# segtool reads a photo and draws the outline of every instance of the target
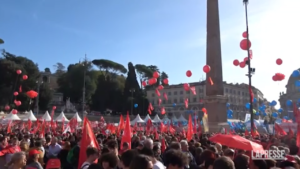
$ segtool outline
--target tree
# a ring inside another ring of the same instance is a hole
[[[33,108],[35,99],[31,101],[26,94],[27,91],[32,90],[37,90],[37,85],[36,80],[39,78],[40,74],[39,70],[36,64],[32,61],[24,57],[14,55],[3,50],[0,60],[0,75],[1,79],[0,84],[0,105],[4,107],[6,105],[10,105],[12,109],[17,107],[14,104],[14,100],[21,101],[22,105],[16,108],[20,111],[28,110]],[[16,70],[22,70],[22,75],[20,75],[17,75]],[[28,76],[27,80],[21,79],[23,74]],[[13,94],[16,90],[19,93],[18,96],[13,96]],[[47,93],[43,93],[43,91],[40,91],[39,95],[47,95]],[[19,90],[22,89],[22,91]]]
[[[82,96],[83,92],[84,80],[85,82],[85,102],[89,104],[92,102],[91,97],[95,91],[96,89],[96,84],[98,76],[98,74],[92,70],[92,63],[90,62],[81,62],[83,63],[70,64],[67,69],[67,71],[63,73],[59,76],[57,80],[58,86],[59,86],[58,91],[64,94],[64,101],[66,98],[70,98],[71,102],[76,103],[82,103],[83,95]]]
[[[163,81],[164,79],[168,79],[168,76],[163,70],[160,76],[160,81],[163,86],[168,86],[168,84],[164,84]]]
[[[53,94],[53,92],[50,88],[47,83],[44,83],[40,85],[39,98],[39,109],[43,110],[47,110],[50,108],[48,107],[50,102],[51,102]]]
[[[56,75],[60,75],[66,72],[65,69],[65,67],[62,63],[58,62],[54,65],[53,66],[55,69],[55,73]]]
[[[0,44],[3,44],[4,42],[4,40],[0,38]]]
[[[142,82],[152,77],[153,72],[145,65],[141,64],[136,64],[138,65],[135,65],[136,72],[138,73],[140,84],[140,86],[142,86]]]
[[[103,71],[108,74],[109,73],[117,74],[119,73],[123,73],[121,74],[127,73],[127,72],[126,68],[122,65],[118,63],[114,62],[110,60],[100,59],[95,59],[97,60],[93,60],[92,63],[98,67],[100,71]]]
[[[51,73],[50,67],[49,69],[48,67],[44,69],[44,72],[49,73]]]

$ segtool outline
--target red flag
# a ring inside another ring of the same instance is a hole
[[[124,120],[122,115],[120,115],[120,119],[118,129],[119,131],[125,128],[125,125]]]
[[[193,95],[196,95],[196,90],[194,86],[193,86],[191,87],[190,88],[190,89]]]
[[[32,123],[30,119],[28,119],[28,131],[30,131],[32,126]]]
[[[245,136],[249,136],[249,133],[247,129],[245,129]]]
[[[121,147],[121,151],[123,148],[123,143],[126,142],[129,144],[129,149],[131,149],[131,132],[130,121],[129,114],[127,113],[125,125],[125,127],[121,141],[121,145],[120,145]]]
[[[82,132],[82,136],[80,144],[79,160],[78,165],[78,169],[80,169],[82,164],[83,164],[87,157],[86,156],[86,149],[89,147],[94,147],[100,150],[99,144],[98,144],[92,129],[91,126],[91,125],[87,118],[85,117],[84,119]]]
[[[161,94],[160,93],[158,89],[156,89],[155,92],[156,93],[159,98]]]
[[[190,141],[192,139],[193,135],[193,131],[192,118],[190,114],[189,116],[188,127],[187,136],[187,140]]]
[[[8,124],[7,128],[7,132],[8,134],[12,132],[11,128],[12,122],[11,120]]]
[[[163,106],[161,109],[161,113],[163,116],[166,112],[165,113],[165,108]]]
[[[185,103],[185,107],[188,108],[188,103],[189,101],[187,97],[184,102]]]
[[[274,128],[276,132],[277,133],[281,135],[287,135],[287,134],[276,122]]]
[[[162,101],[159,97],[158,101],[160,102],[158,103],[160,107]]]
[[[161,150],[162,154],[166,149],[166,145],[165,140],[166,139],[162,138],[161,143]]]
[[[167,99],[168,101],[168,97],[166,93],[163,93],[163,95],[166,101]]]
[[[211,85],[215,84],[214,83],[211,78],[210,76],[209,78],[208,81],[209,79],[209,84]]]
[[[148,111],[151,116],[153,109],[154,111],[154,109],[151,103],[149,101],[148,110]]]

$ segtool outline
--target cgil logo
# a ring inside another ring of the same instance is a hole
[[[251,154],[252,160],[270,159],[277,160],[285,160],[285,150],[264,150],[260,151],[251,151]]]

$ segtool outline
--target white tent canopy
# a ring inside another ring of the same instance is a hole
[[[183,117],[183,115],[181,115],[178,119],[179,122],[187,122],[188,120]]]
[[[72,119],[76,119],[78,123],[79,122],[82,122],[82,120],[78,114],[78,113],[77,111],[75,115],[74,113],[74,117],[73,115]]]
[[[64,112],[61,112],[59,116],[57,117],[56,117],[55,121],[62,122],[62,121],[67,122],[69,121],[64,114]]]
[[[153,121],[149,115],[148,113],[146,117],[145,116],[144,122],[146,122],[147,123],[150,118],[151,122],[153,122]]]
[[[27,116],[22,119],[24,121],[29,121],[27,120],[33,121],[37,121],[37,119],[34,115],[32,111],[31,110],[25,115]]]
[[[139,114],[138,114],[135,119],[130,122],[132,124],[130,125],[135,125],[137,123],[145,123],[141,118]]]
[[[162,118],[162,122],[167,123],[169,123],[171,120],[165,115],[163,119]]]
[[[41,117],[41,120],[44,120],[49,122],[50,120],[51,122],[51,116],[50,116],[48,111],[44,112],[46,113]]]
[[[4,119],[5,120],[10,120],[8,121],[15,120],[21,120],[18,116],[17,114],[12,114],[12,111],[11,113],[7,115]]]
[[[171,119],[173,123],[178,121],[178,120],[174,114],[172,118],[173,119]]]
[[[154,123],[160,123],[162,120],[158,117],[160,116],[156,115],[153,120]]]

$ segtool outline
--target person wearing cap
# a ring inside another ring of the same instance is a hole
[[[59,159],[49,159],[48,161],[45,169],[60,169],[61,167],[61,163]]]
[[[39,162],[39,157],[41,152],[35,149],[33,149],[29,151],[29,154],[27,162],[26,168],[39,169],[43,169],[42,165]]]

